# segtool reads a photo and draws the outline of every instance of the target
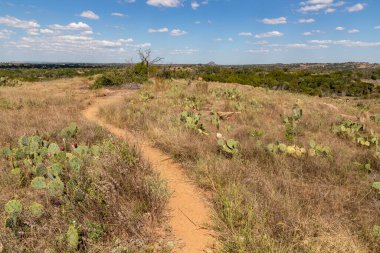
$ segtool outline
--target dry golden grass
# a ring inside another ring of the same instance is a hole
[[[372,227],[380,224],[380,219],[378,206],[379,196],[371,187],[372,182],[380,180],[379,172],[380,162],[373,157],[373,150],[360,147],[350,140],[340,138],[332,132],[331,126],[341,118],[351,118],[380,134],[380,127],[368,119],[368,115],[380,112],[379,101],[369,100],[320,98],[231,84],[226,84],[174,81],[170,83],[161,80],[146,85],[140,93],[128,98],[121,104],[104,108],[101,113],[110,122],[122,127],[141,132],[155,144],[183,163],[188,169],[189,175],[210,192],[211,198],[218,215],[215,219],[215,225],[219,230],[224,252],[380,252],[379,239],[372,234]],[[285,138],[285,129],[280,115],[290,115],[293,105],[298,103],[304,113],[296,128],[295,144],[307,148],[311,139],[332,149],[332,157],[309,157],[295,158],[284,155],[272,155],[266,151],[266,144],[278,142],[293,144]],[[220,133],[227,138],[234,138],[240,142],[240,155],[232,159],[228,159],[218,151],[216,133]],[[208,135],[201,134],[191,129],[187,129],[179,119],[180,112],[193,110],[201,113],[201,121],[205,126]],[[210,111],[241,111],[229,120],[222,120],[218,129],[211,122]],[[219,88],[240,89],[243,98],[235,99],[228,99],[216,96],[214,91]],[[199,102],[196,109],[189,109],[189,99],[193,95]],[[371,161],[372,173],[365,171],[355,162],[362,164]],[[263,131],[262,137],[253,137],[248,134],[253,130]],[[146,94],[154,95],[152,99],[147,98]]]
[[[70,223],[76,220],[81,232],[80,252],[135,252],[139,251],[154,252],[166,252],[167,248],[165,234],[158,235],[157,227],[164,221],[162,213],[168,194],[154,189],[162,189],[160,180],[147,163],[141,162],[137,150],[118,141],[102,129],[89,123],[82,117],[81,112],[91,101],[94,96],[101,96],[105,91],[90,91],[87,79],[76,78],[29,84],[13,88],[4,87],[0,88],[0,148],[4,146],[16,146],[19,137],[25,134],[32,135],[36,132],[46,140],[62,143],[59,132],[71,122],[78,122],[79,132],[75,140],[79,144],[91,145],[114,142],[113,148],[106,151],[100,159],[87,161],[81,177],[76,179],[87,194],[84,202],[77,203],[66,196],[61,203],[50,200],[44,191],[34,190],[27,186],[23,187],[10,176],[10,166],[7,160],[0,157],[0,245],[4,252],[66,252],[65,234]],[[23,212],[21,219],[23,223],[21,231],[14,233],[5,227],[5,218],[4,207],[8,200],[18,198],[23,203],[24,209],[34,200],[45,206],[45,214],[38,222]],[[90,239],[98,232],[102,234],[100,239]],[[94,227],[102,224],[102,228]]]

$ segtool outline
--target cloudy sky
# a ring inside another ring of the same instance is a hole
[[[345,1],[333,0],[153,0],[67,0],[63,1],[49,0],[0,0],[0,62],[14,61],[83,62],[121,62],[137,60],[136,51],[140,48],[151,48],[155,56],[163,56],[165,63],[205,63],[212,61],[222,64],[278,63],[309,62],[334,62],[359,61],[380,62],[380,0],[349,0]]]

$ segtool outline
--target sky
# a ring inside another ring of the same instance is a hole
[[[339,62],[358,61],[380,63],[380,0],[374,0],[219,0],[67,0],[63,1],[51,0],[0,0],[0,62],[71,62],[106,63],[138,62],[138,57],[136,51],[150,49],[154,57],[164,57],[163,63],[206,63],[213,61],[219,64],[256,64],[318,62]]]

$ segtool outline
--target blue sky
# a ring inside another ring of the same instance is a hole
[[[69,0],[62,1],[50,0],[0,0],[0,62],[13,61],[84,62],[114,62],[137,61],[136,51],[140,48],[150,48],[155,56],[165,57],[164,63],[205,63],[212,61],[222,64],[287,63],[304,62],[336,62],[357,61],[380,62],[380,1],[376,0],[235,0]]]

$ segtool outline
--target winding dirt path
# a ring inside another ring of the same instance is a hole
[[[212,248],[214,248],[215,242],[212,230],[205,228],[205,225],[210,223],[212,212],[201,192],[194,184],[190,182],[183,169],[179,164],[174,162],[171,158],[158,149],[151,146],[134,134],[105,122],[102,118],[98,117],[98,112],[100,108],[120,101],[127,96],[133,94],[134,91],[127,90],[113,91],[104,97],[96,98],[88,108],[82,114],[90,121],[97,124],[106,129],[116,136],[140,147],[142,158],[148,161],[152,164],[154,170],[160,173],[161,177],[167,181],[169,189],[173,192],[168,204],[169,218],[169,224],[176,239],[181,241],[182,247],[174,250],[174,252],[192,253],[205,252],[213,252]]]

